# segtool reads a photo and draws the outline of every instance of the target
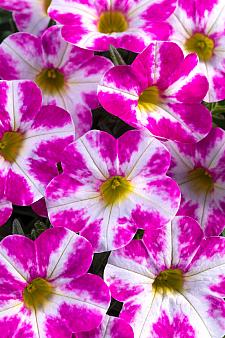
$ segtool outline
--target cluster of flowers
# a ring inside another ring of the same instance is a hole
[[[13,204],[21,206],[31,205],[42,216],[47,214],[53,227],[45,231],[34,241],[20,235],[9,235],[0,242],[0,336],[4,338],[68,337],[85,338],[141,338],[174,337],[221,338],[225,333],[225,239],[219,236],[225,227],[225,132],[219,128],[213,128],[211,113],[201,101],[214,102],[225,99],[225,11],[224,0],[203,1],[199,0],[40,0],[0,0],[0,7],[12,11],[19,32],[8,36],[0,46],[0,175],[0,225],[4,224],[11,216]],[[117,139],[105,132],[92,129],[92,112],[101,105],[108,112],[120,118],[135,129],[127,132]],[[94,54],[109,50],[111,45],[139,53],[131,65],[115,65],[106,57]],[[104,273],[104,279],[88,272],[92,262],[93,254],[111,251]],[[124,304],[119,318],[106,315],[111,297]],[[47,29],[51,17],[57,24]],[[143,236],[137,236],[141,229]]]

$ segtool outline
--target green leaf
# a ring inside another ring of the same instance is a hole
[[[43,232],[49,228],[50,227],[50,223],[48,221],[45,223],[40,220],[39,220],[34,223],[34,227],[31,231],[30,238],[34,240]]]
[[[14,219],[12,225],[12,234],[14,234],[25,235],[22,227],[18,219]]]
[[[115,66],[116,65],[126,65],[126,64],[123,59],[122,57],[116,48],[112,45],[111,44],[109,48],[110,56]]]
[[[142,229],[138,229],[133,239],[138,240],[142,239],[144,234],[144,230]]]

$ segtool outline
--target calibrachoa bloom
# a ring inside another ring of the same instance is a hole
[[[111,250],[126,245],[133,237],[139,227],[144,227],[149,217],[153,226],[157,227],[171,219],[177,212],[180,200],[180,192],[175,182],[165,175],[170,163],[170,155],[166,148],[157,140],[150,136],[138,131],[130,131],[126,133],[117,140],[109,134],[99,131],[90,131],[78,140],[67,147],[62,156],[63,173],[53,179],[46,189],[46,201],[50,219],[54,227],[62,224],[76,232],[78,231],[92,243],[94,250],[98,252]]]
[[[57,163],[60,161],[62,152],[66,146],[74,140],[74,129],[69,114],[62,109],[55,106],[44,106],[41,108],[42,99],[40,89],[31,81],[0,81],[0,178],[1,188],[4,192],[5,199],[19,205],[29,205],[43,197],[45,188],[52,178],[58,174]]]
[[[184,215],[191,216],[199,222],[203,229],[206,235],[219,235],[225,227],[225,151],[224,147],[225,141],[225,132],[219,128],[213,128],[206,138],[195,145],[184,145],[169,141],[166,144],[172,156],[171,163],[171,167],[169,171],[169,175],[176,180],[180,187],[182,194],[182,199],[179,211],[179,215]]]
[[[188,217],[177,217],[166,226],[155,231],[146,231],[142,240],[134,240],[124,248],[112,252],[105,270],[105,279],[110,287],[112,297],[124,303],[120,317],[130,322],[134,330],[134,336],[142,338],[173,337],[192,337],[201,338],[222,337],[225,333],[225,303],[223,299],[225,295],[225,238],[219,237],[204,238],[202,230],[196,221]]]
[[[75,124],[76,133],[76,137],[80,136],[85,132],[91,129],[92,119],[92,115],[90,109],[96,109],[99,105],[97,95],[97,85],[105,72],[114,65],[109,60],[100,56],[94,56],[94,52],[81,49],[78,47],[70,45],[63,40],[61,36],[61,31],[59,27],[53,26],[44,33],[40,38],[27,33],[17,33],[11,35],[2,42],[0,49],[0,56],[1,60],[0,67],[0,76],[4,79],[8,80],[17,79],[30,79],[35,81],[42,91],[43,99],[44,104],[54,104],[70,112]]]
[[[225,52],[224,48],[225,34],[225,11],[224,0],[216,0],[210,1],[194,0],[190,1],[182,0],[178,0],[178,5],[176,10],[170,18],[170,22],[173,27],[173,32],[171,39],[177,43],[182,48],[184,52],[196,52],[199,58],[201,70],[205,75],[209,82],[209,90],[205,98],[206,101],[213,102],[225,99]]]
[[[87,240],[64,228],[47,229],[34,242],[24,236],[14,235],[6,237],[0,244],[0,267],[1,281],[0,304],[0,326],[2,338],[13,337],[17,338],[56,337],[65,338],[76,332],[93,329],[99,325],[103,319],[110,300],[109,290],[101,278],[87,273],[92,261],[93,252],[90,244]]]
[[[109,338],[133,338],[134,336],[133,331],[131,327],[127,322],[122,319],[114,317],[106,316],[104,320],[101,325],[97,328],[93,330],[86,332],[82,332],[77,334],[72,337],[75,338],[104,338],[102,337]]]
[[[207,93],[208,87],[208,83],[206,77],[201,74],[198,68],[198,59],[195,54],[191,54],[184,58],[182,51],[176,44],[169,42],[153,42],[140,54],[139,54],[131,66],[117,66],[108,71],[103,78],[99,86],[98,95],[100,102],[107,111],[119,117],[130,125],[140,128],[146,127],[153,135],[182,142],[197,142],[209,133],[211,126],[211,117],[210,112],[200,103]]]
[[[84,48],[101,51],[108,50],[110,45],[117,47],[124,48],[136,52],[140,52],[153,40],[167,40],[171,32],[171,28],[169,24],[165,22],[175,9],[176,1],[174,0],[117,0],[108,1],[104,0],[87,0],[83,1],[77,0],[53,0],[49,8],[49,14],[51,18],[63,25],[62,30],[62,35],[65,40],[69,42]]]
[[[35,34],[39,34],[44,31],[47,27],[50,21],[50,19],[47,13],[48,8],[51,2],[51,0],[11,0],[0,0],[0,7],[13,12],[13,17],[15,21],[17,27],[19,31],[26,31]]]

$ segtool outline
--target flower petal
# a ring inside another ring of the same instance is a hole
[[[38,262],[41,276],[46,276],[50,280],[58,279],[59,277],[64,278],[77,278],[87,272],[91,264],[92,258],[92,249],[90,243],[84,238],[64,228],[60,227],[59,228],[49,229],[44,232],[36,239],[35,244],[37,252]],[[80,263],[82,260],[82,266]]]
[[[86,332],[77,333],[74,337],[75,338],[101,338],[105,336],[105,337],[110,338],[115,338],[119,336],[125,338],[133,338],[134,336],[133,331],[129,324],[127,322],[120,318],[105,316],[105,318],[99,327],[93,330]]]
[[[0,81],[1,112],[1,120],[8,124],[8,130],[15,130],[20,129],[21,132],[25,132],[30,127],[33,122],[34,118],[39,110],[41,106],[42,101],[41,92],[39,88],[31,81],[22,80],[20,81]],[[5,129],[7,128],[5,124]]]
[[[38,272],[36,268],[36,257],[34,243],[29,239],[23,236],[19,235],[12,235],[8,236],[1,241],[0,248],[1,264],[4,263],[11,273],[15,276],[22,282],[25,283],[31,279],[35,278]]]
[[[4,199],[1,199],[0,202],[0,226],[7,222],[7,221],[10,217],[12,213],[13,210],[11,202],[8,201]]]
[[[25,79],[29,79],[34,80],[37,74],[41,71],[42,63],[42,57],[41,40],[37,37],[33,35],[26,33],[16,33],[7,37],[2,43],[0,47],[0,55],[1,59],[0,70],[0,74],[1,78],[6,80]]]
[[[133,131],[129,131],[122,135],[118,140],[118,146],[119,168],[120,172],[131,179],[135,178],[135,177],[140,175],[144,177],[155,176],[166,174],[170,163],[170,154],[166,150],[162,143],[157,140],[147,133],[142,132],[135,130]]]
[[[67,326],[72,331],[76,333],[85,330],[89,331],[97,327],[102,321],[107,310],[110,300],[109,290],[107,286],[99,276],[88,274],[86,274],[81,277],[66,283],[62,279],[62,284],[54,282],[55,287],[53,300],[57,303],[59,317],[61,315],[66,321]]]
[[[38,215],[42,217],[48,218],[48,214],[46,206],[45,199],[43,198],[39,200],[31,205],[33,211]]]

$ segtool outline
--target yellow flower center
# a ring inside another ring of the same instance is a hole
[[[43,2],[44,11],[46,12],[46,15],[48,10],[48,9],[52,1],[53,0],[42,0]]]
[[[113,176],[107,180],[101,185],[100,190],[102,197],[106,204],[113,204],[121,201],[125,199],[126,199],[130,192],[132,192],[132,186],[131,182],[126,179],[125,177],[119,176]]]
[[[39,308],[41,307],[48,302],[52,295],[53,288],[52,286],[49,282],[44,279],[40,278],[35,278],[31,283],[27,285],[23,292],[23,297],[24,303],[27,308]]]
[[[210,38],[203,34],[199,33],[195,33],[193,36],[186,40],[185,47],[188,52],[193,52],[197,53],[198,56],[201,61],[208,61],[212,58],[214,49],[214,41]]]
[[[203,168],[197,168],[193,170],[191,170],[188,174],[188,181],[190,181],[191,186],[192,190],[198,193],[210,191],[213,189],[214,183],[211,175]]]
[[[40,87],[44,94],[55,94],[57,93],[64,88],[65,84],[65,79],[63,74],[56,69],[52,69],[54,68],[50,69],[45,69],[40,72],[36,77],[36,80],[35,80],[38,86]]]
[[[151,86],[142,92],[142,93],[139,98],[138,103],[138,107],[141,111],[152,112],[156,110],[156,108],[160,101],[160,97],[159,90],[157,86]]]
[[[179,269],[169,269],[159,273],[159,274],[155,279],[153,283],[153,289],[157,292],[165,292],[165,293],[177,291],[179,292],[182,291],[183,287],[183,275],[181,270]]]
[[[106,11],[101,14],[98,24],[98,31],[102,33],[107,34],[122,32],[126,31],[128,27],[128,23],[124,15],[119,11]]]
[[[1,156],[7,161],[11,163],[13,163],[16,159],[22,147],[24,139],[24,135],[18,132],[5,132],[0,140],[0,156]]]

